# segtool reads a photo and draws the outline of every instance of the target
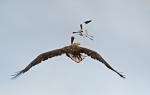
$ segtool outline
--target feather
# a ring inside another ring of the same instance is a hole
[[[87,24],[91,22],[93,20],[89,20],[87,21],[83,22],[86,24]]]

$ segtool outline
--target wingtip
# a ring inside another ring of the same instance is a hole
[[[125,75],[123,75],[119,73],[118,73],[121,78],[126,79]]]
[[[89,23],[92,22],[92,20],[88,20],[83,23],[87,24]]]
[[[75,37],[73,36],[71,36],[71,44],[73,44]]]
[[[125,79],[127,78],[123,75],[120,76],[124,79]]]
[[[14,75],[10,75],[12,76],[11,79],[15,79],[21,75],[22,74],[24,73],[21,71],[16,72]]]

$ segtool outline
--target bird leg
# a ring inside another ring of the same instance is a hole
[[[91,40],[93,40],[93,36],[89,35],[87,31],[88,30],[85,30],[85,34],[83,34],[83,35]]]
[[[93,39],[86,35],[85,36],[91,40],[93,40]]]

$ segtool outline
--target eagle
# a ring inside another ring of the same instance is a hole
[[[82,61],[86,56],[85,55],[89,56],[92,58],[97,60],[102,63],[109,69],[113,71],[119,75],[120,77],[125,78],[125,76],[120,73],[112,67],[104,60],[100,54],[95,51],[84,47],[80,47],[80,43],[78,42],[72,42],[74,41],[74,37],[72,35],[71,40],[71,45],[63,47],[63,48],[53,50],[43,53],[42,53],[36,57],[33,61],[22,70],[13,75],[12,74],[12,79],[18,78],[17,77],[31,69],[32,67],[41,63],[49,58],[50,58],[62,55],[63,54],[65,54],[74,61],[78,63]],[[82,54],[86,54],[84,55]]]
[[[89,38],[91,40],[93,40],[93,36],[89,35],[86,29],[83,28],[83,24],[87,24],[91,22],[92,22],[92,20],[88,20],[84,22],[85,23],[80,24],[80,30],[76,32],[72,32],[73,34],[77,34],[81,36]]]

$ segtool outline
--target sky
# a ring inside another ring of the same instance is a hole
[[[0,95],[40,95],[42,94],[47,95],[146,95],[150,94],[150,68],[150,59],[149,61],[150,53],[150,1],[148,0],[0,0],[0,53],[1,63],[0,70]],[[47,60],[32,68],[26,73],[14,80],[11,79],[11,75],[27,66],[38,54],[48,51],[63,47],[70,44],[71,32],[80,30],[79,25],[86,20],[91,20],[93,21],[86,26],[88,33],[94,36],[94,40],[92,41],[86,38],[83,38],[76,35],[76,40],[80,41],[82,46],[97,51],[112,67],[126,75],[126,79],[121,79],[118,75],[107,68],[101,63],[88,57],[79,64],[76,63],[64,55]]]

